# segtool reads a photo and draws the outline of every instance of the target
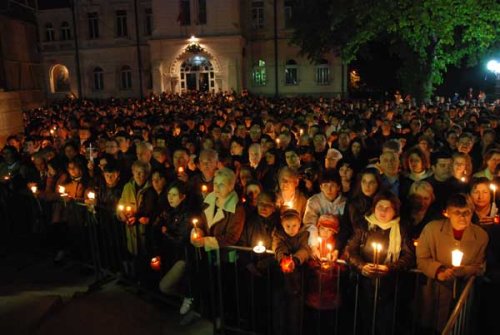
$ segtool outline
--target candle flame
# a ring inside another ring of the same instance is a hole
[[[95,194],[94,192],[90,191],[87,196],[88,196],[88,199],[93,200],[94,200],[96,195]]]
[[[33,194],[37,193],[37,186],[33,185],[30,189],[31,189],[32,193],[35,193]]]
[[[259,241],[255,247],[253,249],[254,252],[257,253],[264,253],[266,251],[266,247],[264,245],[263,241]]]
[[[462,182],[466,182],[466,178],[465,177],[461,177],[460,179]]]
[[[119,206],[118,204],[118,211],[123,211],[124,209],[124,205],[120,204]]]
[[[489,187],[494,193],[497,189],[497,188],[496,184],[492,183],[490,183]]]
[[[184,172],[184,168],[183,167],[179,167],[178,169],[178,173],[183,173]]]
[[[201,188],[202,193],[203,192],[207,192],[208,190],[208,189],[207,185],[202,185]]]
[[[65,193],[65,187],[61,185],[58,187],[58,193],[63,194]]]
[[[197,220],[196,218],[192,220],[192,223],[195,228],[198,222],[198,218]]]
[[[126,206],[125,208],[126,212],[131,212],[132,211],[132,207],[130,206]]]
[[[330,252],[331,250],[332,252],[333,248],[332,244],[327,244],[327,248]]]

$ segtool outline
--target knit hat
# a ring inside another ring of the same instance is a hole
[[[322,227],[333,230],[336,233],[338,233],[340,227],[338,216],[331,214],[324,214],[319,217],[317,225],[319,227],[317,228]]]

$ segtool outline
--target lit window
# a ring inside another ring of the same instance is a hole
[[[253,66],[252,73],[253,84],[256,86],[265,86],[267,82],[266,69],[266,64],[264,60],[258,60],[258,62]]]
[[[296,61],[292,59],[287,61],[285,67],[285,84],[288,85],[298,85],[298,67]]]
[[[330,81],[330,69],[328,61],[324,59],[321,59],[316,66],[315,71],[315,80],[318,85],[329,85]]]

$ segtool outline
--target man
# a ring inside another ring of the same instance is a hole
[[[324,214],[329,214],[341,216],[344,214],[345,207],[347,199],[342,195],[341,188],[341,180],[339,175],[336,171],[331,169],[332,170],[325,170],[319,179],[320,188],[321,192],[312,196],[307,202],[303,222],[307,226],[310,233],[309,244],[313,245],[317,244],[317,240],[318,236],[317,231],[317,223],[320,216]]]
[[[400,191],[400,183],[399,168],[400,166],[399,155],[392,151],[384,151],[380,156],[379,161],[379,166],[382,172],[382,183],[387,189],[391,191],[399,197]]]
[[[211,192],[213,191],[213,179],[218,166],[219,160],[217,151],[210,149],[205,149],[201,151],[199,158],[198,167],[199,172],[189,179],[188,188],[193,196],[192,201],[193,208],[201,210],[204,198]]]
[[[432,185],[437,204],[440,210],[444,209],[445,203],[447,198],[456,191],[452,186],[450,179],[452,175],[452,158],[450,153],[446,152],[435,152],[431,154],[431,168],[433,172],[433,175],[425,179],[428,182]]]

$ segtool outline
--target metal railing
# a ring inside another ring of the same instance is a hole
[[[452,312],[450,317],[443,330],[441,334],[444,335],[450,335],[470,334],[472,333],[471,324],[471,311],[472,303],[474,296],[474,285],[476,277],[472,275],[468,280],[465,287],[462,292]]]

